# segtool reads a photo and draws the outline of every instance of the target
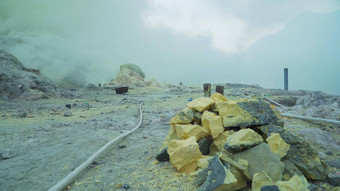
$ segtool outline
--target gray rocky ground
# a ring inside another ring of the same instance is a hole
[[[203,95],[199,88],[188,89],[187,91],[175,91],[170,88],[148,88],[131,89],[127,95],[118,95],[112,90],[103,88],[95,90],[79,90],[75,92],[78,96],[77,98],[59,98],[41,99],[30,101],[19,99],[10,102],[6,101],[0,102],[0,135],[0,151],[10,149],[10,159],[0,160],[0,186],[5,190],[46,190],[65,176],[85,160],[93,153],[107,142],[134,127],[138,121],[138,102],[143,101],[144,118],[141,128],[108,150],[70,186],[70,190],[120,190],[122,185],[128,184],[131,190],[196,190],[193,181],[194,177],[177,173],[169,162],[157,163],[155,157],[158,153],[169,127],[169,120],[175,113],[184,108],[189,98],[197,98]],[[317,149],[322,158],[326,161],[340,161],[340,152],[337,144],[340,140],[339,128],[325,124],[318,124],[292,119],[284,119],[286,128],[290,131],[299,133]],[[71,112],[72,116],[64,116],[65,111]],[[17,114],[21,112],[26,112],[26,117]],[[66,104],[71,104],[71,109],[66,108]],[[226,95],[233,92],[226,89]]]

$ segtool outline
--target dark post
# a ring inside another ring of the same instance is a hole
[[[204,96],[206,97],[210,97],[211,95],[211,84],[209,83],[205,83],[207,84],[203,84],[204,92]]]
[[[288,90],[288,68],[284,68],[284,90]]]
[[[216,86],[216,92],[221,94],[224,95],[224,86],[218,86],[220,85]]]
[[[101,87],[101,83],[100,84],[99,82],[98,87]]]

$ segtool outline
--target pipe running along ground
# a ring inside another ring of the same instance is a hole
[[[329,123],[337,125],[340,125],[340,121],[335,120],[327,119],[312,117],[297,115],[295,115],[287,113],[282,113],[281,115],[285,117],[295,118],[300,119],[312,121],[321,122]],[[287,108],[289,107],[287,107],[282,105],[269,98],[262,95],[261,95],[262,97],[271,102],[277,105],[286,109]]]
[[[96,158],[108,148],[119,140],[129,135],[139,128],[142,122],[143,116],[142,110],[142,106],[143,102],[141,102],[139,106],[140,115],[140,119],[139,122],[136,127],[135,127],[131,130],[115,138],[106,144],[97,151],[79,166],[69,174],[65,177],[59,182],[49,189],[48,191],[59,191],[61,190],[70,184],[76,177],[78,175],[90,165],[93,163]]]

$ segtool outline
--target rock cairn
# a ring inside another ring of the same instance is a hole
[[[283,130],[283,123],[280,119],[279,112],[273,110],[267,102],[257,99],[229,100],[219,93],[215,93],[210,97],[204,97],[188,102],[187,108],[177,113],[170,121],[170,129],[166,137],[160,152],[156,158],[160,161],[170,161],[177,171],[183,173],[189,173],[197,176],[196,181],[199,190],[205,191],[216,190],[238,190],[249,187],[253,190],[286,190],[301,191],[308,190],[309,184],[307,180],[316,181],[324,181],[327,176],[327,167],[319,158],[317,152],[310,147],[307,142]]]

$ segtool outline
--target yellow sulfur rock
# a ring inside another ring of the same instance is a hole
[[[172,128],[170,128],[168,133],[165,139],[165,141],[164,141],[162,146],[160,150],[162,150],[166,148],[166,146],[167,148],[171,140],[177,140],[181,138],[179,137],[178,137],[174,129]]]
[[[295,175],[288,181],[280,181],[276,182],[276,185],[279,187],[280,191],[309,191],[308,187],[309,185],[309,184],[306,179],[306,178],[302,176]]]
[[[213,158],[210,156],[204,156],[204,157],[198,160],[198,167],[203,169],[208,167],[209,163],[209,159]]]
[[[218,102],[228,101],[228,99],[224,96],[222,94],[215,92],[217,93],[213,93],[211,96],[211,99],[216,100],[214,101]]]
[[[185,109],[179,112],[172,118],[171,117],[170,124],[173,128],[174,127],[176,123],[177,124],[190,124],[194,117],[194,111],[188,108]]]
[[[254,174],[252,181],[252,191],[260,191],[261,189],[261,187],[269,185],[275,185],[275,184],[272,180],[268,175],[266,172],[262,171],[262,172]]]
[[[224,128],[222,124],[222,117],[217,115],[214,113],[208,111],[204,111],[202,117],[202,125],[210,130],[210,133],[211,135],[214,139],[220,135],[224,130]]]
[[[263,142],[263,141],[262,137],[253,130],[251,129],[242,129],[229,136],[226,141],[226,146],[232,150],[237,151],[242,150],[245,148],[257,145]]]
[[[252,191],[260,191],[261,187],[271,185],[276,185],[279,189],[281,191],[309,191],[308,187],[309,185],[305,177],[297,175],[294,175],[290,180],[286,181],[281,181],[273,182],[266,172],[262,171],[263,172],[254,174],[252,182]]]
[[[238,184],[238,180],[237,179],[234,175],[229,169],[225,169],[226,175],[225,180],[224,178],[224,183],[220,186],[215,189],[217,191],[221,191],[228,190],[232,191],[236,190],[239,186],[236,184]]]
[[[215,103],[216,102],[212,99],[210,98],[206,98],[200,97],[202,98],[198,98],[188,103],[187,106],[191,109],[193,109],[197,111],[202,112],[205,110],[210,109]]]
[[[272,152],[280,155],[281,158],[285,156],[287,153],[290,147],[290,145],[285,142],[281,137],[279,133],[272,133],[266,140],[271,149]]]
[[[226,144],[226,139],[235,132],[232,130],[228,131],[225,131],[218,136],[218,137],[214,139],[213,143],[211,145],[210,150],[215,152],[222,151],[224,148],[225,142]]]
[[[195,136],[197,140],[201,138],[205,137],[209,135],[209,129],[205,127],[198,125],[182,125],[176,124],[178,125],[175,125],[176,132],[178,136],[184,139],[185,139],[191,136]]]
[[[192,136],[184,140],[171,140],[168,146],[168,152],[170,159],[170,161],[174,166],[178,172],[182,172],[189,173],[196,170],[198,166],[197,161],[203,157],[199,149],[199,147],[196,141],[196,137]]]
[[[215,105],[216,108],[219,113],[219,115],[223,117],[223,123],[224,127],[237,126],[238,126],[241,124],[246,124],[250,123],[256,119],[246,111],[241,108],[237,103],[239,103],[236,101],[227,101],[223,102],[217,102]]]

